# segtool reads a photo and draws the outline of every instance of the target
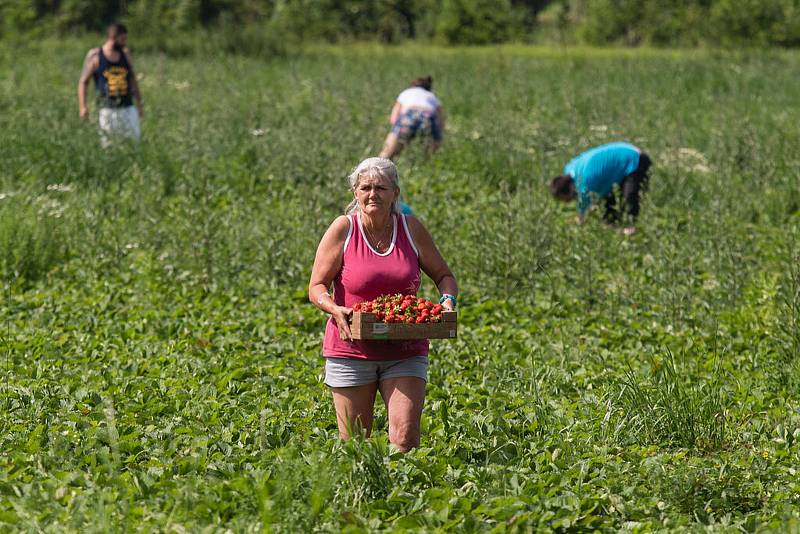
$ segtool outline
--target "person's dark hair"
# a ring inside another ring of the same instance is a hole
[[[432,76],[428,75],[426,76],[417,78],[411,82],[411,87],[420,87],[425,89],[428,91],[432,91]]]
[[[555,198],[562,201],[571,201],[577,199],[577,193],[574,182],[570,176],[566,175],[560,175],[552,178],[550,185],[550,191]]]
[[[128,31],[125,25],[120,23],[113,23],[108,26],[107,31],[107,36],[110,38],[115,38],[121,35],[127,35]]]

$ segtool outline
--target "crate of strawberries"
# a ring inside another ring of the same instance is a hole
[[[351,333],[354,340],[396,340],[457,338],[457,312],[444,310],[441,304],[436,304],[426,299],[412,295],[394,294],[392,295],[383,295],[373,300],[356,304],[353,308],[351,323]]]

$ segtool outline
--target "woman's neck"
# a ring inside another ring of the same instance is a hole
[[[362,220],[362,224],[369,230],[373,232],[379,232],[384,230],[389,226],[391,219],[391,212],[383,214],[377,214],[369,215],[361,211]]]

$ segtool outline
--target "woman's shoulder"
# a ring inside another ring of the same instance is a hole
[[[426,230],[422,222],[415,216],[411,214],[403,214],[402,217],[404,217],[406,221],[406,224],[414,239],[416,240],[419,235]]]
[[[326,231],[322,239],[322,243],[326,246],[337,246],[343,244],[350,232],[350,220],[348,216],[342,215],[335,218]]]
[[[349,232],[351,224],[351,217],[348,215],[338,215],[333,221],[329,227],[329,231],[332,231],[337,234],[343,234],[345,235]]]

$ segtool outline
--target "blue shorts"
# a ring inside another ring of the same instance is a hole
[[[428,112],[415,109],[407,109],[401,113],[400,117],[396,121],[391,130],[401,140],[405,142],[410,141],[419,133],[423,136],[430,136],[434,141],[442,141],[442,133],[438,123],[438,118],[436,112]]]
[[[397,360],[386,360],[382,361],[347,358],[326,357],[325,374],[325,384],[334,388],[359,386],[382,381],[389,378],[408,377],[417,377],[427,381],[428,356],[416,356]]]

